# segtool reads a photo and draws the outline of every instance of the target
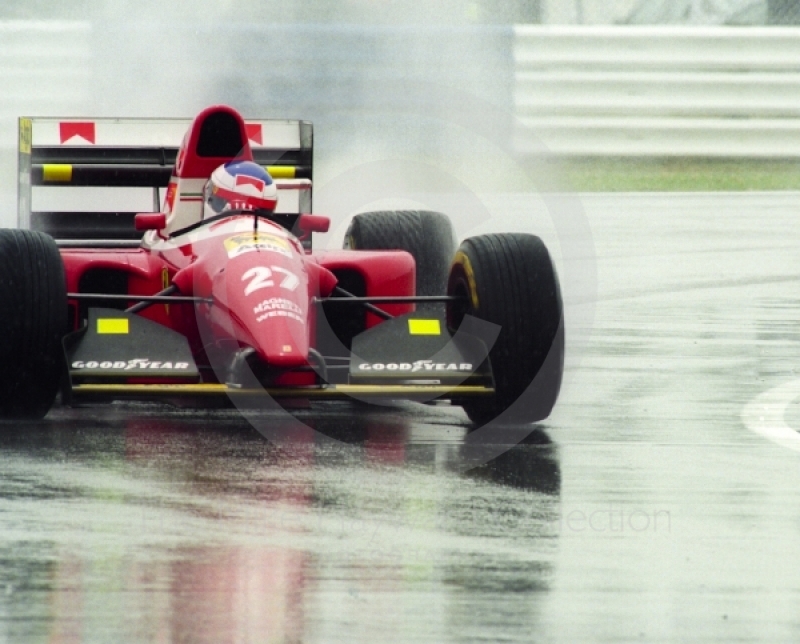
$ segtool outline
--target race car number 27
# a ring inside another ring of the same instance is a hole
[[[275,282],[273,278],[276,274],[283,277],[280,283],[280,287],[293,292],[298,286],[300,280],[295,274],[288,270],[278,266],[267,267],[265,266],[256,266],[246,271],[242,276],[242,281],[249,280],[244,292],[245,296],[249,295],[254,292],[261,289],[275,286]]]

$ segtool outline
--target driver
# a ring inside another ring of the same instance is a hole
[[[251,161],[232,161],[215,168],[204,189],[203,219],[207,220],[230,211],[244,211],[263,216],[271,216],[274,212],[277,202],[277,188],[269,173],[261,166]]]

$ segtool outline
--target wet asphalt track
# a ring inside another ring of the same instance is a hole
[[[793,642],[800,638],[800,454],[787,434],[800,427],[800,380],[798,194],[783,194],[604,196],[581,197],[595,241],[599,289],[590,342],[571,346],[569,378],[553,416],[530,432],[511,429],[489,441],[508,445],[507,452],[488,463],[464,472],[466,417],[449,407],[408,404],[372,411],[345,404],[329,404],[294,412],[309,428],[277,446],[265,440],[233,411],[205,414],[143,404],[54,411],[44,422],[24,427],[3,426],[0,442],[0,642],[623,642]],[[585,321],[586,302],[568,304],[568,316]]]

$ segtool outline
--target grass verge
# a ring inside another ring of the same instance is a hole
[[[742,191],[771,190],[800,190],[800,160],[783,160],[688,158],[649,159],[594,158],[590,159],[571,159],[560,161],[558,174],[567,187],[580,192],[646,191]]]

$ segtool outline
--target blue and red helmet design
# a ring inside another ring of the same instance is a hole
[[[263,212],[267,214],[273,213],[277,203],[277,189],[269,173],[261,166],[251,161],[231,161],[215,169],[206,185],[204,193],[204,218],[213,217],[228,211],[240,211]]]

